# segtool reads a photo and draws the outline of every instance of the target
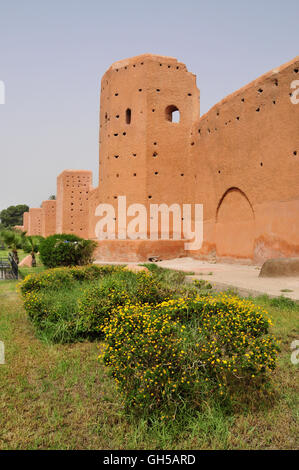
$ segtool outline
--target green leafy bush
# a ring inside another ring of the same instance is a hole
[[[57,235],[52,235],[43,240],[40,245],[40,256],[41,260],[46,267],[51,268],[61,266],[66,266],[85,265],[91,263],[93,253],[97,245],[94,241],[83,239],[75,235],[69,234],[55,234]]]
[[[278,351],[277,341],[269,333],[270,320],[266,312],[249,301],[226,295],[225,294],[188,298],[171,299],[155,306],[146,304],[142,305],[133,305],[127,304],[118,307],[103,328],[106,345],[102,357],[109,368],[128,406],[144,410],[159,410],[163,416],[162,412],[175,414],[178,408],[184,406],[199,407],[203,400],[212,395],[221,398],[228,397],[239,383],[248,388],[251,384],[258,388],[266,379],[267,373],[275,368],[276,355]]]

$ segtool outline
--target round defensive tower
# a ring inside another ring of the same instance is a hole
[[[126,196],[128,205],[135,203],[143,204],[147,207],[151,204],[180,204],[193,202],[192,196],[194,177],[189,159],[190,141],[190,131],[193,123],[199,119],[199,91],[196,85],[196,77],[188,71],[185,65],[174,58],[147,54],[113,63],[101,80],[100,125],[99,187],[97,194],[97,203],[108,203],[117,207],[118,196]]]

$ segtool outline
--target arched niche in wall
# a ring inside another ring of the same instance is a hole
[[[253,259],[254,243],[255,221],[253,208],[246,194],[240,189],[235,187],[231,187],[222,196],[218,204],[216,215],[216,248],[217,256],[222,257]]]

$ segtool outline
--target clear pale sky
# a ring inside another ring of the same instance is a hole
[[[227,95],[264,73],[290,60],[299,54],[299,0],[116,0],[0,0],[0,78],[6,85],[6,105],[0,105],[0,210],[10,205],[25,203],[32,207],[40,207],[40,202],[56,192],[56,177],[64,168],[91,169],[94,174],[94,185],[97,185],[98,165],[99,91],[101,77],[111,63],[124,58],[144,53],[151,53],[172,56],[185,63],[190,71],[197,75],[197,84],[201,91],[201,115]]]

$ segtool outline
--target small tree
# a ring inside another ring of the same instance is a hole
[[[23,246],[23,250],[27,253],[30,253],[32,258],[31,266],[36,268],[36,256],[35,256],[39,251],[40,244],[43,239],[43,237],[37,236],[26,236],[24,242]]]
[[[1,237],[7,248],[11,249],[13,256],[14,259],[17,264],[19,263],[18,249],[22,249],[24,241],[24,235],[14,231],[10,230],[5,230],[1,232]]]
[[[21,205],[13,206],[9,206],[8,208],[1,211],[0,214],[0,218],[2,226],[6,228],[11,228],[15,226],[16,225],[20,225],[20,227],[23,223],[23,213],[28,211],[29,209],[28,205],[23,204]]]

